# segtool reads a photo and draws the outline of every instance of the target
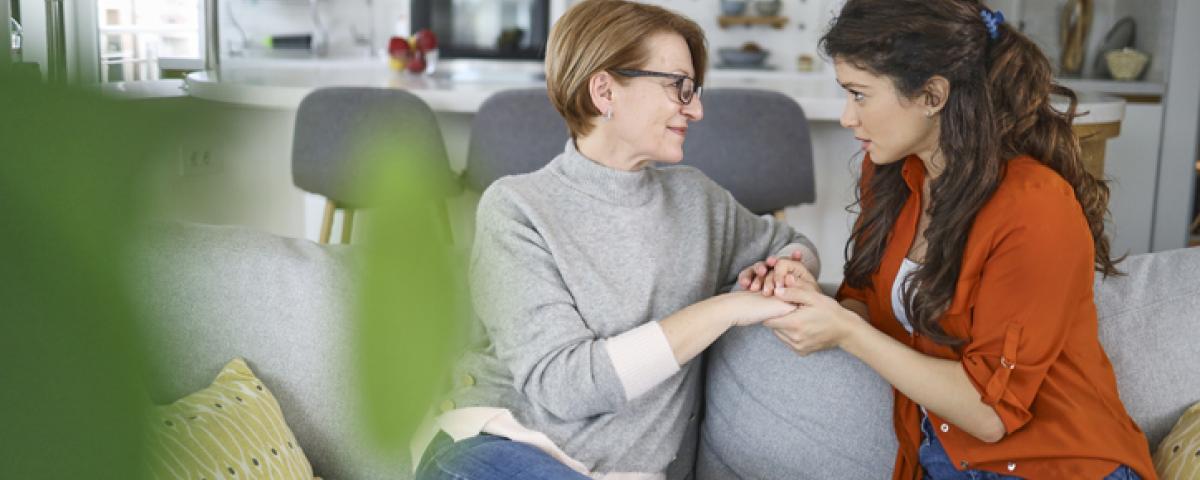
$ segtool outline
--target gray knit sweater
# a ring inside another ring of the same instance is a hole
[[[544,433],[563,451],[595,472],[664,472],[685,441],[685,431],[693,431],[700,402],[702,371],[695,360],[632,395],[605,344],[636,328],[664,318],[687,306],[733,288],[739,270],[794,243],[809,249],[808,260],[817,260],[810,240],[768,217],[754,215],[698,170],[688,166],[652,166],[635,172],[615,171],[583,157],[569,141],[564,152],[535,173],[501,178],[485,191],[479,203],[470,272],[474,310],[486,333],[486,341],[472,349],[458,365],[456,389],[451,395],[457,408],[480,406],[508,408],[525,427]]]

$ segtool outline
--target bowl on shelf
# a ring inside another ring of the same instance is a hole
[[[727,16],[740,16],[745,12],[748,1],[746,0],[720,0],[722,15]]]
[[[769,17],[777,16],[781,9],[782,4],[781,0],[755,0],[754,5],[756,11],[759,15]]]
[[[717,52],[723,66],[730,67],[761,67],[769,53],[764,50],[750,50],[742,48],[720,48]]]
[[[1149,55],[1136,50],[1128,48],[1123,49],[1110,51],[1105,54],[1106,61],[1113,78],[1119,80],[1135,80],[1140,77],[1149,60]]]

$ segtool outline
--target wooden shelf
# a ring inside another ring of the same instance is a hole
[[[727,28],[740,25],[743,26],[766,25],[770,26],[776,29],[781,29],[788,23],[788,17],[778,16],[719,16],[718,21],[720,28]]]

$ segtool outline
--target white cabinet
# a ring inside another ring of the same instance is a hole
[[[1161,127],[1163,110],[1161,104],[1145,104],[1131,103],[1127,105],[1119,136],[1109,140],[1105,156],[1105,174],[1111,181],[1109,185],[1111,194],[1109,205],[1112,218],[1107,228],[1112,240],[1111,251],[1115,257],[1125,253],[1137,254],[1150,251],[1150,246],[1160,146]]]

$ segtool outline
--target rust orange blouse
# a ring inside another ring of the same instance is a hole
[[[1084,214],[1069,184],[1054,171],[1029,157],[1012,158],[998,190],[979,212],[968,235],[957,288],[941,324],[947,333],[969,341],[960,351],[936,344],[923,335],[910,336],[892,313],[891,286],[916,234],[925,169],[918,157],[910,156],[903,163],[903,177],[911,192],[892,231],[879,269],[872,275],[870,288],[855,289],[843,284],[837,297],[858,299],[867,305],[873,326],[924,354],[959,361],[985,403],[995,408],[1008,434],[994,445],[982,442],[930,412],[928,416],[952,461],[960,467],[1034,479],[1051,478],[1101,479],[1124,463],[1145,479],[1156,479],[1146,438],[1121,404],[1111,364],[1098,339],[1097,315],[1093,298],[1093,240]],[[918,459],[921,413],[913,401],[895,390],[894,427],[899,443],[894,479],[915,479],[922,474]],[[864,160],[863,183],[868,182],[875,165]]]

